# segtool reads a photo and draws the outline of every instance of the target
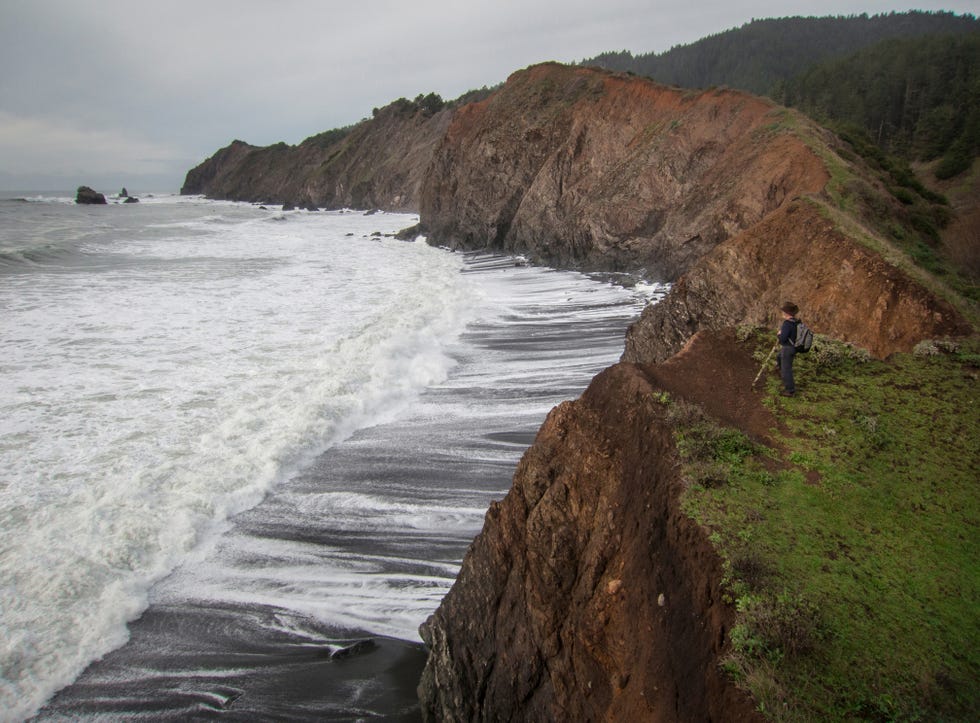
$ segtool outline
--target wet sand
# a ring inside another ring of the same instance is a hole
[[[636,302],[601,290],[564,292],[540,271],[514,269],[511,260],[475,259],[466,272],[482,275],[491,294],[504,285],[507,309],[496,318],[471,325],[453,354],[459,362],[446,383],[427,390],[413,406],[327,450],[254,508],[238,516],[218,541],[154,588],[147,611],[130,625],[130,642],[92,665],[48,704],[38,719],[121,718],[148,720],[226,719],[231,720],[418,720],[415,688],[426,658],[416,628],[438,604],[454,578],[465,550],[481,527],[486,508],[508,491],[515,465],[550,409],[561,400],[578,397],[593,375],[619,358],[625,328],[637,312]]]

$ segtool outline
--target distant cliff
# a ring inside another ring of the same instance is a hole
[[[378,110],[373,117],[350,128],[320,133],[293,147],[283,143],[265,147],[256,147],[237,140],[188,172],[181,194],[202,194],[218,199],[273,203],[289,203],[299,207],[380,209],[405,212],[418,210],[421,184],[435,147],[443,136],[452,114],[452,106],[438,107],[402,99]]]

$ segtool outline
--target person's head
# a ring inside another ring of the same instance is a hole
[[[780,309],[787,318],[795,317],[798,313],[799,310],[797,305],[789,301],[785,301]]]

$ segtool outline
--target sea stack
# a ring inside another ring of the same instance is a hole
[[[77,204],[98,205],[102,205],[107,204],[107,200],[103,194],[95,191],[91,188],[83,185],[78,187],[75,201]]]

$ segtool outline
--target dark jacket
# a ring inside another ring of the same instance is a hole
[[[780,344],[784,346],[789,345],[795,345],[797,330],[797,326],[799,322],[796,318],[783,321],[778,335],[778,340]]]

